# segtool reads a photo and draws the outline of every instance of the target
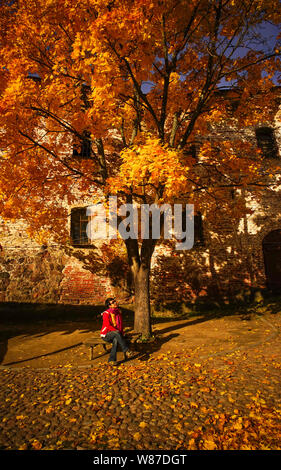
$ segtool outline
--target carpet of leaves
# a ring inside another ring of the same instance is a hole
[[[90,368],[64,367],[44,370],[24,369],[1,369],[0,414],[0,448],[28,450],[87,449],[151,449],[222,450],[280,450],[281,420],[280,369],[281,367],[278,338],[273,349],[270,345],[217,357],[211,356],[200,361],[195,356],[179,353],[159,354],[146,360],[132,360],[113,368],[104,362]]]

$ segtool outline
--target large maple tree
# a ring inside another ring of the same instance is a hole
[[[278,40],[267,45],[262,29],[267,25],[277,25],[280,20],[280,2],[268,0],[82,0],[78,3],[71,0],[1,1],[0,27],[1,60],[0,83],[0,139],[1,157],[0,212],[3,217],[27,219],[33,233],[46,237],[50,233],[63,243],[66,235],[67,210],[61,201],[74,206],[78,193],[93,202],[105,200],[110,195],[118,195],[118,203],[159,204],[185,200],[203,211],[219,200],[226,201],[230,190],[237,188],[257,188],[264,183],[264,175],[261,171],[262,156],[237,134],[234,139],[202,140],[198,160],[193,151],[198,139],[209,134],[212,127],[225,123],[232,103],[232,119],[238,129],[272,118],[274,94],[271,87],[280,63]],[[151,334],[150,318],[149,279],[151,260],[157,240],[151,239],[124,239],[135,288],[135,330],[145,335]],[[89,151],[86,159],[71,150],[86,144]],[[227,101],[221,92],[227,85],[234,90]]]

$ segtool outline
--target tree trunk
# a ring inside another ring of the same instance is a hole
[[[134,286],[135,300],[134,330],[138,333],[140,333],[144,336],[149,337],[151,334],[150,303],[150,272],[151,260],[154,249],[155,248],[156,240],[143,240],[140,250],[137,240],[129,239],[125,241],[127,249],[129,263],[133,279]]]
[[[133,272],[134,281],[135,297],[135,306],[134,329],[135,331],[142,334],[142,336],[149,337],[151,334],[150,303],[150,290],[149,285],[150,269],[147,265],[141,264],[138,269]]]
[[[152,330],[151,331],[150,304],[150,275],[151,259],[158,239],[144,239],[140,245],[137,239],[129,238],[125,240],[128,257],[128,261],[131,271],[134,283],[135,303],[134,329],[137,333],[141,333],[145,337],[151,336]],[[160,229],[163,227],[164,215],[161,213],[160,220]],[[150,219],[150,226],[151,224],[151,217]]]

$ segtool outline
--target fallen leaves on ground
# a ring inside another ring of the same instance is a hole
[[[247,450],[280,449],[281,419],[279,361],[275,354],[265,362],[263,357],[255,364],[245,352],[219,359],[210,358],[202,362],[192,361],[192,357],[179,353],[175,354],[169,353],[159,355],[146,361],[125,362],[113,370],[104,363],[89,369],[58,369],[42,372],[5,370],[2,375],[0,421],[3,433],[0,444],[2,449],[38,450],[51,449],[72,449],[80,447],[87,449],[160,449],[215,450]]]

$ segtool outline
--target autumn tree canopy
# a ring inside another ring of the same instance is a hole
[[[67,210],[62,202],[74,206],[78,191],[95,202],[111,194],[117,194],[120,202],[154,203],[173,202],[183,196],[202,211],[215,201],[225,201],[230,188],[257,188],[264,183],[264,174],[260,171],[261,157],[244,139],[212,141],[203,138],[198,158],[192,150],[200,138],[209,134],[211,128],[228,120],[231,104],[231,116],[237,129],[271,118],[274,110],[272,84],[280,65],[279,39],[269,45],[265,41],[262,27],[268,24],[277,25],[281,16],[281,3],[271,0],[81,0],[78,4],[72,0],[21,0],[13,2],[2,1],[0,20],[1,67],[0,84],[0,142],[1,154],[0,213],[3,217],[27,219],[33,233],[41,234],[43,240],[49,232],[59,240],[66,242]],[[136,329],[149,335],[149,277],[150,261],[157,240],[129,240],[125,242],[135,284]],[[228,84],[231,91],[227,100],[222,92]],[[81,149],[87,145],[87,158],[82,158]]]

